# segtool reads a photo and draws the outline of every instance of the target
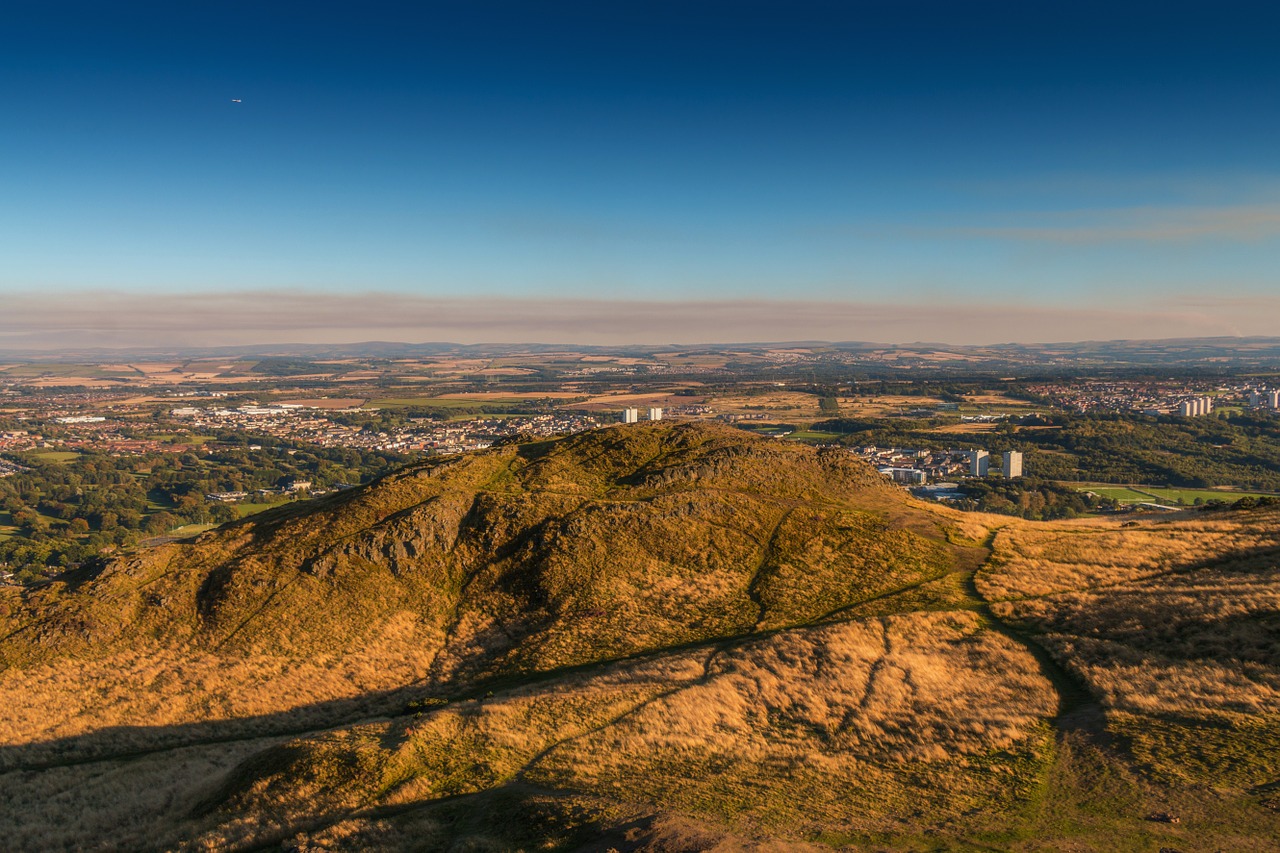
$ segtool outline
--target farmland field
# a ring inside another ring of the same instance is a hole
[[[513,397],[488,398],[481,400],[423,396],[419,397],[386,398],[371,400],[363,406],[367,409],[389,409],[419,407],[448,408],[473,408],[481,404],[508,405],[521,403],[528,401],[521,398]]]

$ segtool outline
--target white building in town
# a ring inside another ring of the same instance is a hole
[[[1207,415],[1211,413],[1213,409],[1213,399],[1205,396],[1182,401],[1179,406],[1179,414],[1184,417],[1189,417]]]

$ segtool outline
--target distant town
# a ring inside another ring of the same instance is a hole
[[[472,348],[421,356],[206,356],[130,361],[12,360],[0,363],[0,569],[19,579],[34,579],[92,555],[186,536],[285,502],[317,498],[364,482],[417,459],[478,451],[503,441],[533,441],[590,430],[655,421],[715,420],[771,438],[843,448],[922,499],[948,501],[961,508],[1048,518],[1100,512],[1168,511],[1271,498],[1280,486],[1280,368],[1153,370],[1132,366],[1080,379],[1045,377],[1062,366],[1058,354],[1021,366],[1006,352],[972,355],[965,371],[941,351],[777,347],[624,351],[501,348],[484,354]]]

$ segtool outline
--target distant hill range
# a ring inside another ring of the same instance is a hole
[[[166,849],[615,850],[948,849],[1103,849],[1202,842],[1225,849],[1273,849],[1280,841],[1280,716],[1280,575],[1275,513],[1195,515],[1148,523],[1093,521],[1047,525],[960,513],[917,502],[847,453],[778,442],[707,424],[644,423],[416,464],[367,486],[276,509],[197,537],[91,564],[42,587],[0,592],[0,826],[10,848]]]
[[[448,357],[541,357],[567,352],[600,355],[652,357],[658,353],[767,355],[782,350],[790,350],[787,367],[857,364],[861,369],[890,374],[909,370],[959,374],[1011,368],[1047,373],[1079,369],[1102,371],[1192,368],[1217,371],[1255,367],[1280,368],[1280,337],[1209,337],[1204,338],[967,345],[921,342],[901,344],[805,341],[691,345],[582,346],[567,344],[485,344],[370,342],[343,344],[277,344],[256,346],[167,348],[0,348],[0,359],[11,361],[43,361],[92,363],[200,358],[333,359],[400,359]]]

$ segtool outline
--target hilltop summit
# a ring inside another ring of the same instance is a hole
[[[5,600],[0,659],[8,669],[49,674],[43,688],[13,698],[8,737],[21,742],[77,734],[108,724],[165,725],[238,719],[337,701],[356,703],[411,687],[415,695],[455,691],[483,679],[556,670],[709,639],[815,622],[850,604],[951,568],[964,550],[948,544],[936,518],[911,506],[905,496],[848,453],[765,440],[728,427],[663,423],[632,425],[416,464],[363,487],[269,512],[181,542],[122,556]],[[83,678],[98,686],[92,699],[81,690]]]

